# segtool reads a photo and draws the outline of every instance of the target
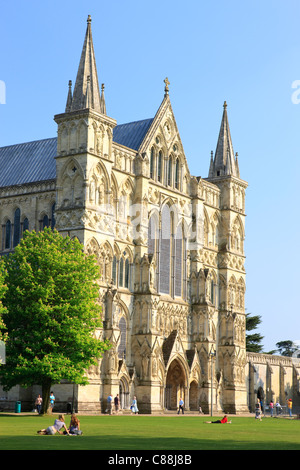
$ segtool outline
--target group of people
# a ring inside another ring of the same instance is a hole
[[[73,413],[71,416],[70,424],[68,428],[65,423],[64,415],[62,414],[57,417],[59,418],[55,420],[53,425],[41,430],[37,431],[38,434],[43,435],[55,435],[56,433],[60,434],[71,435],[80,435],[83,433],[80,429],[80,422],[76,415]]]
[[[264,414],[264,408],[262,400],[258,399],[257,400],[257,401],[255,409],[255,419],[257,419],[261,421],[262,417]],[[269,406],[270,416],[273,417],[274,413],[274,407],[275,407],[277,417],[282,411],[282,407],[278,400],[274,406],[272,399],[269,404]],[[287,400],[287,406],[290,418],[291,416],[292,418],[292,400],[291,398]]]
[[[40,394],[39,394],[35,401],[35,408],[39,414],[41,413],[43,400]],[[53,412],[53,408],[55,403],[55,396],[53,392],[54,391],[51,391],[49,399],[50,409],[51,412]]]
[[[107,399],[107,406],[105,412],[109,414],[110,415],[114,414],[112,413],[118,414],[120,409],[120,401],[118,393],[114,399],[112,394],[110,394]],[[130,407],[132,414],[138,414],[139,411],[138,408],[136,396],[134,396]],[[113,408],[113,403],[114,405],[114,411]]]

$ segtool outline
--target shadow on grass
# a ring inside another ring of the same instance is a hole
[[[99,436],[40,436],[16,436],[15,437],[1,436],[0,446],[0,450],[80,450],[103,450],[115,452],[119,451],[165,451],[170,450],[180,452],[180,451],[215,450],[300,450],[300,444],[290,443],[285,442],[282,446],[277,442],[272,443],[263,441],[254,443],[248,442],[239,442],[223,439],[219,441],[208,439],[170,438],[159,437],[155,438],[144,438],[139,435],[119,438],[113,435]]]

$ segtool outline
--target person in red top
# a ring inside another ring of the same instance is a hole
[[[231,422],[232,421],[228,421],[227,416],[228,415],[224,415],[224,416],[221,420],[213,421],[209,421],[205,423],[210,424],[215,424],[219,423],[223,424],[226,423],[230,424]]]

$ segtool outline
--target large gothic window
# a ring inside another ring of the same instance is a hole
[[[181,297],[186,300],[187,290],[187,243],[186,236],[182,222],[177,228],[176,232],[175,241],[175,261],[174,272],[175,282],[174,289],[175,296]]]
[[[183,259],[183,238],[182,229],[181,225],[179,225],[176,232],[175,245],[175,268],[174,266],[175,274],[175,296],[182,296],[182,281]]]
[[[161,225],[160,248],[160,293],[170,294],[170,287],[171,265],[171,233],[172,235],[171,226],[171,217],[169,205],[165,205],[162,211],[161,220]]]

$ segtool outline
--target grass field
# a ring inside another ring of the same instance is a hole
[[[158,451],[175,450],[300,450],[300,420],[283,418],[264,418],[261,422],[252,417],[231,417],[232,424],[204,424],[211,418],[207,416],[144,416],[80,416],[81,428],[84,435],[75,437],[61,435],[49,436],[42,436],[37,434],[37,430],[47,427],[52,424],[56,415],[52,417],[22,414],[10,415],[0,413],[0,450],[128,450],[154,450]],[[69,425],[69,416],[65,415],[66,424]]]

